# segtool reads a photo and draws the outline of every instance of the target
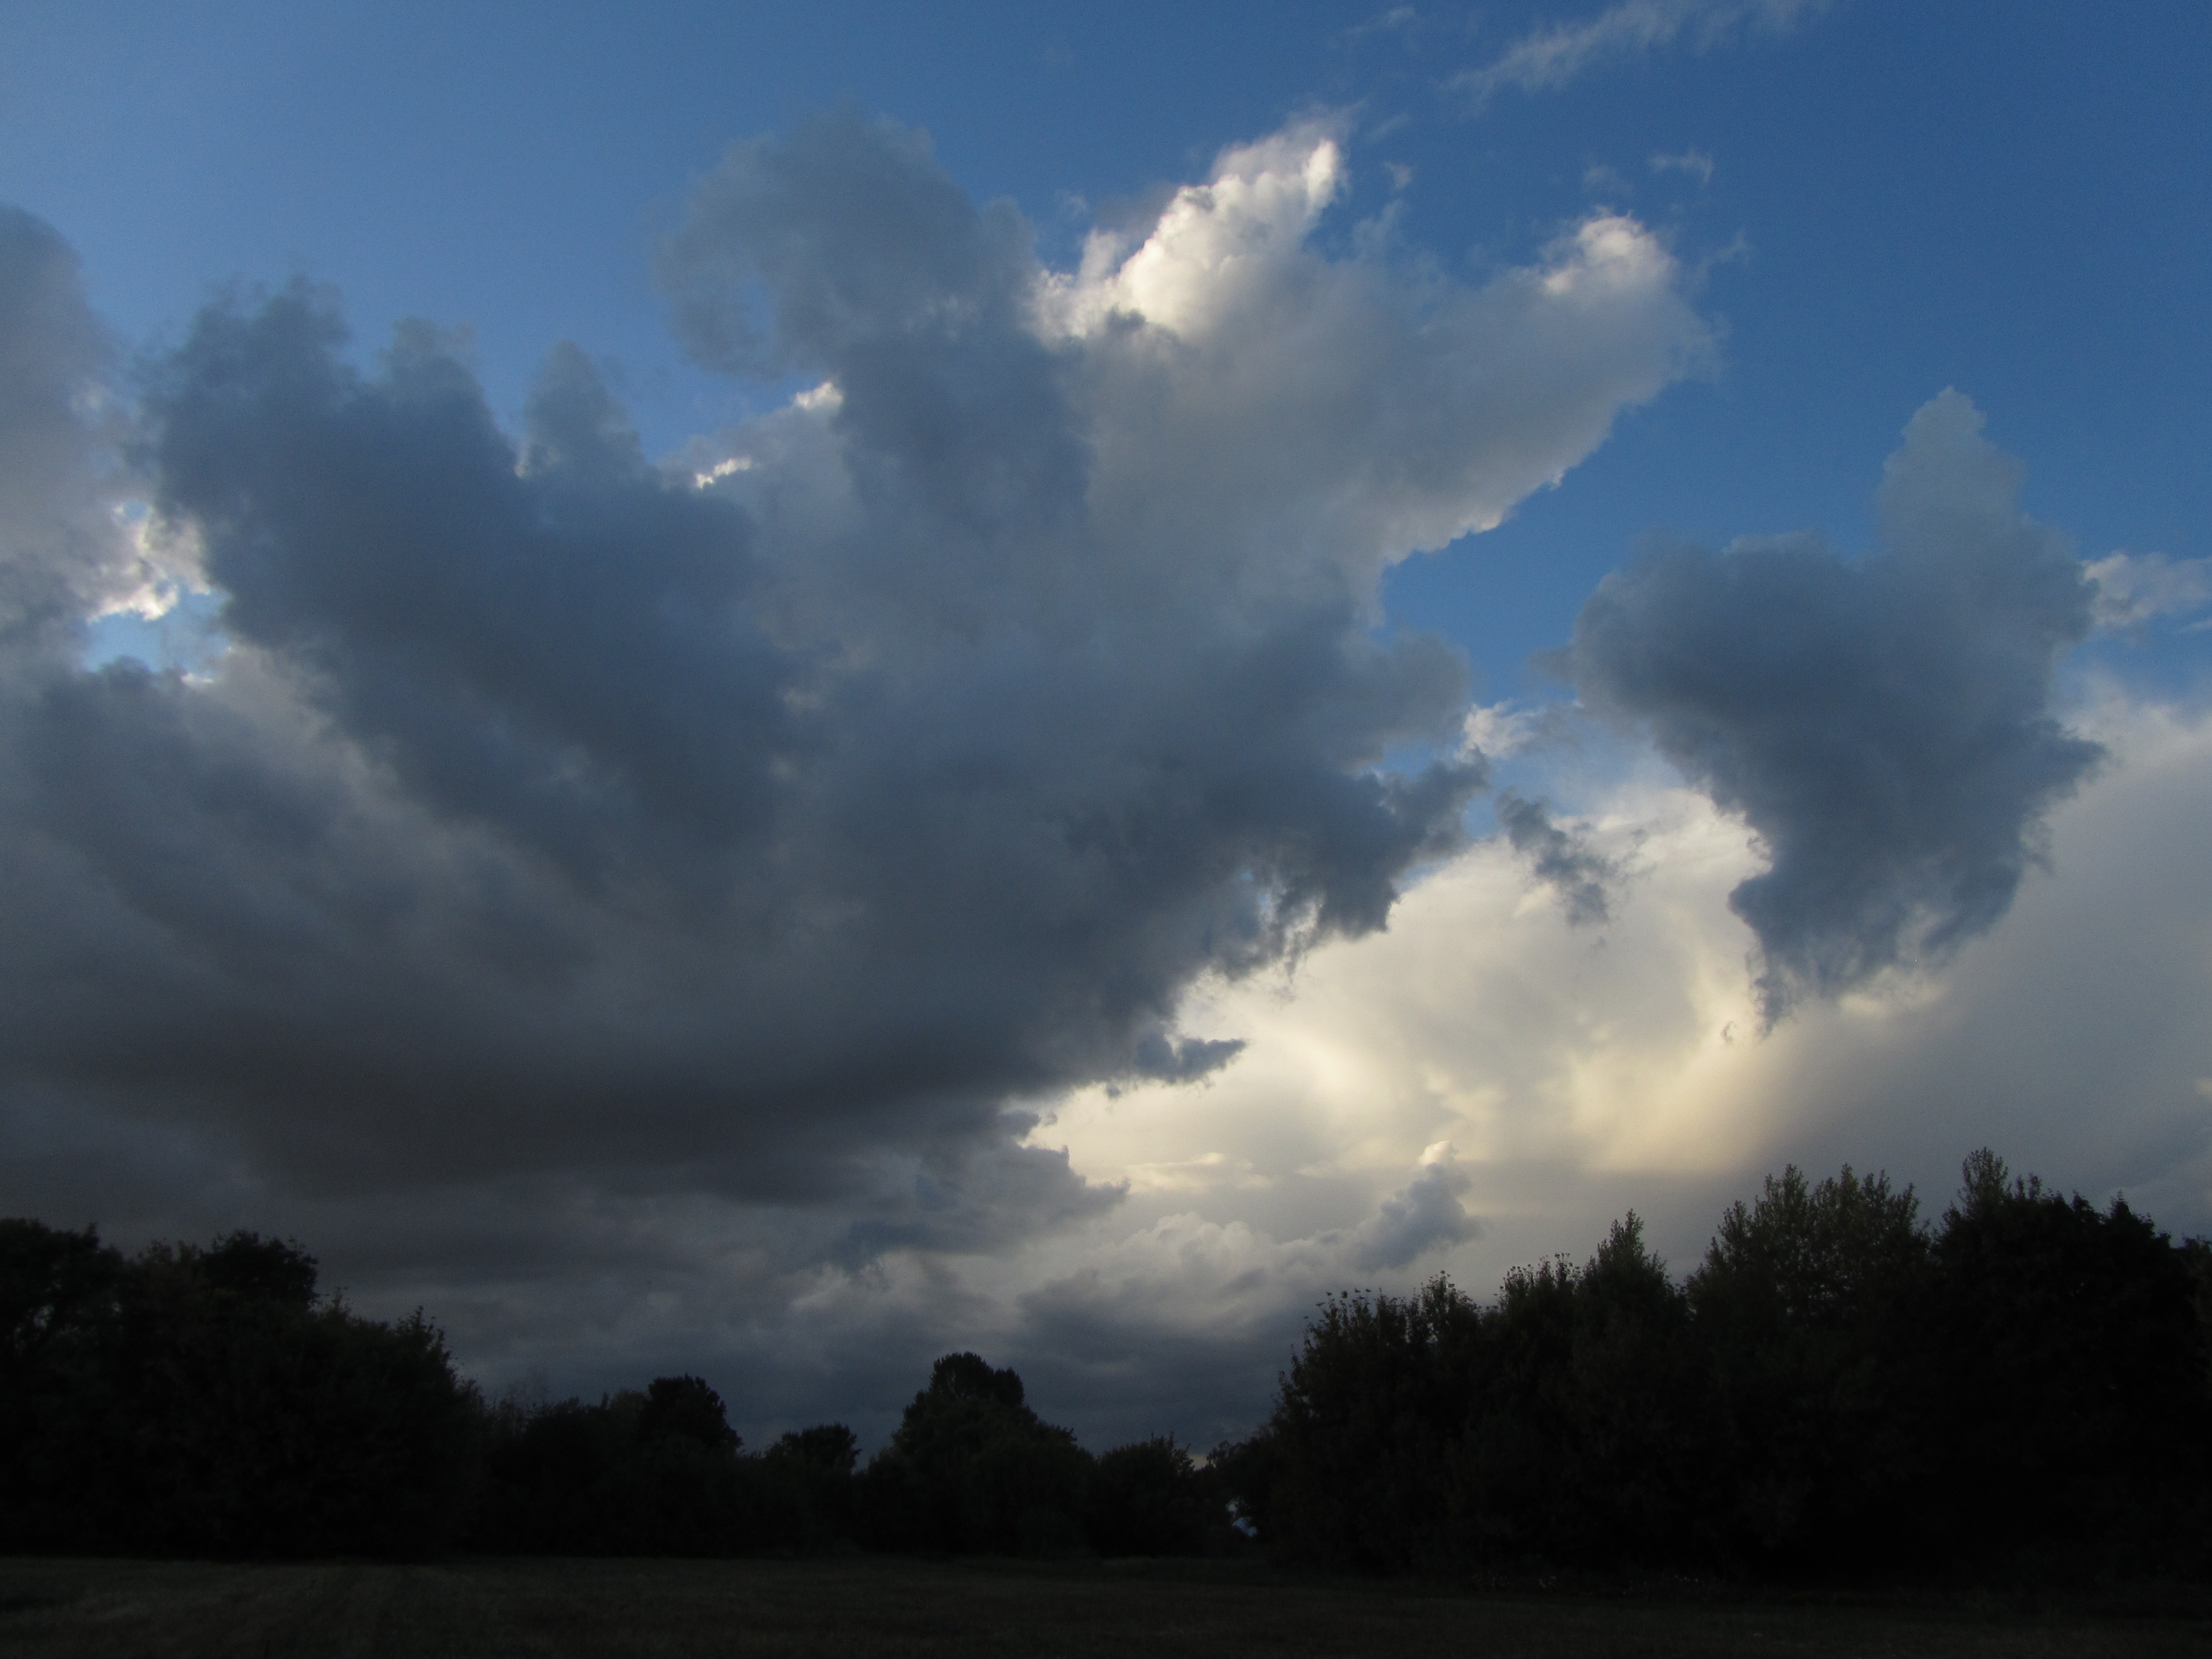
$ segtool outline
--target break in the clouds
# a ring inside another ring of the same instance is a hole
[[[1771,867],[1736,886],[1729,902],[1757,935],[1761,1005],[1771,1020],[1804,994],[1842,992],[1893,966],[1939,960],[2002,917],[2037,852],[2044,816],[2087,775],[2101,754],[2098,744],[2067,731],[2051,707],[2057,661],[2090,628],[2093,588],[2063,538],[2019,511],[2020,467],[1982,437],[1982,417],[1966,398],[1948,391],[1916,414],[1887,466],[1879,499],[1880,551],[1850,562],[1809,536],[1740,542],[1718,553],[1688,546],[1658,552],[1606,579],[1579,616],[1565,663],[1583,700],[1595,711],[1640,723],[1684,775],[1755,832]]]
[[[1632,220],[1598,216],[1480,287],[1316,235],[1346,179],[1341,133],[1316,123],[1230,152],[1137,232],[1094,236],[1077,271],[1043,268],[1011,208],[975,208],[915,132],[840,115],[731,150],[659,258],[678,332],[702,362],[740,375],[803,375],[811,391],[656,465],[584,352],[555,349],[517,434],[503,429],[455,346],[428,325],[407,325],[364,367],[349,352],[337,297],[306,284],[209,308],[148,375],[130,447],[155,514],[143,536],[119,529],[98,337],[58,239],[17,215],[0,243],[0,346],[11,367],[0,461],[12,617],[0,708],[0,1079],[20,1207],[198,1231],[203,1215],[402,1237],[421,1261],[529,1261],[720,1260],[740,1277],[903,1249],[980,1249],[1115,1200],[1022,1136],[1018,1102],[1086,1082],[1199,1077],[1237,1051],[1175,1022],[1187,986],[1382,926],[1408,868],[1450,851],[1484,766],[1451,744],[1466,711],[1463,662],[1433,636],[1376,633],[1377,577],[1391,562],[1491,525],[1600,443],[1614,416],[1701,362],[1710,340],[1666,247]],[[222,596],[227,653],[195,675],[80,665],[81,623],[143,585],[146,547],[167,547]],[[1380,1261],[1464,1224],[1434,1175],[1363,1246]],[[766,1206],[797,1220],[672,1222],[694,1200]],[[1443,759],[1388,771],[1385,752],[1428,744]]]

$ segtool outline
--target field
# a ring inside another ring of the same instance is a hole
[[[1469,1593],[1340,1583],[1288,1583],[1237,1567],[933,1563],[869,1558],[805,1561],[470,1561],[422,1566],[350,1564],[261,1565],[0,1559],[0,1656],[278,1659],[289,1656],[837,1656],[837,1659],[1139,1655],[1146,1659],[1310,1655],[1516,1659],[1516,1656],[1696,1655],[2124,1656],[2212,1655],[2212,1606],[2197,1597],[2041,1607],[1988,1599],[1748,1598],[1705,1592],[1596,1595]]]

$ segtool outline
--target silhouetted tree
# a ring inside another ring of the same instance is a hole
[[[2033,1177],[2011,1181],[2002,1163],[1985,1149],[1966,1160],[1962,1191],[1937,1230],[1926,1352],[1937,1394],[1936,1497],[1940,1529],[1969,1562],[2049,1572],[2204,1569],[2208,1461],[2207,1356],[2196,1305],[2197,1283],[2185,1252],[2118,1198],[2101,1211],[2080,1196],[2061,1197]]]
[[[1356,1293],[1330,1297],[1322,1306],[1280,1386],[1274,1411],[1249,1449],[1230,1456],[1234,1497],[1271,1547],[1286,1559],[1373,1571],[1401,1570],[1430,1561],[1452,1546],[1456,1507],[1451,1453],[1466,1424],[1474,1382],[1485,1362],[1481,1314],[1473,1303],[1440,1275],[1413,1299]]]
[[[741,1439],[727,1425],[726,1407],[720,1395],[702,1379],[689,1374],[652,1380],[638,1412],[636,1428],[641,1440],[648,1443],[671,1436],[690,1440],[709,1451],[737,1449]]]
[[[443,1547],[459,1516],[473,1468],[477,1401],[453,1373],[440,1334],[419,1316],[391,1325],[357,1317],[337,1299],[317,1297],[315,1261],[293,1244],[234,1232],[206,1249],[155,1245],[127,1263],[83,1235],[15,1222],[0,1224],[0,1306],[10,1332],[0,1389],[7,1392],[8,1540],[15,1547],[223,1554],[428,1553]]]
[[[884,1548],[964,1553],[1058,1553],[1079,1547],[1091,1461],[1067,1430],[1042,1423],[1024,1402],[1021,1379],[1011,1370],[995,1370],[976,1355],[963,1352],[944,1356],[934,1364],[929,1385],[911,1401],[890,1443],[867,1467],[858,1493],[866,1540]]]
[[[1528,1557],[1597,1561],[1681,1559],[1697,1536],[1708,1416],[1681,1294],[1643,1244],[1640,1224],[1632,1214],[1583,1268],[1552,1261],[1510,1273],[1496,1304],[1483,1310],[1441,1276],[1411,1299],[1361,1294],[1331,1297],[1310,1325],[1261,1433],[1220,1460],[1230,1492],[1273,1550],[1289,1559],[1363,1571],[1442,1570],[1474,1560]]]
[[[811,1552],[826,1550],[851,1537],[854,1529],[854,1473],[857,1462],[857,1438],[850,1429],[842,1424],[823,1424],[781,1435],[762,1460],[775,1547]]]
[[[1913,1356],[1927,1317],[1934,1257],[1911,1188],[1893,1191],[1882,1174],[1861,1178],[1849,1168],[1813,1186],[1794,1165],[1768,1179],[1754,1204],[1735,1203],[1723,1216],[1705,1259],[1685,1288],[1701,1343],[1713,1368],[1721,1432],[1717,1473],[1727,1494],[1713,1522],[1747,1562],[1765,1567],[1835,1571],[1903,1565],[1924,1553],[1928,1540],[1901,1518],[1923,1510],[1929,1377]]]
[[[728,1429],[723,1401],[702,1379],[687,1375],[654,1379],[644,1391],[623,1390],[590,1406],[574,1399],[533,1407],[507,1401],[492,1416],[485,1490],[472,1539],[477,1547],[517,1553],[690,1556],[732,1554],[777,1543],[777,1522],[758,1459],[740,1456],[740,1438]]]
[[[111,1542],[121,1458],[106,1426],[114,1414],[119,1290],[126,1271],[121,1255],[99,1243],[94,1228],[74,1233],[22,1219],[0,1220],[0,1549],[104,1547]]]
[[[1158,1436],[1114,1448],[1097,1456],[1090,1486],[1085,1531],[1091,1547],[1103,1556],[1187,1556],[1206,1553],[1224,1521],[1224,1505],[1208,1471],[1198,1468],[1190,1453],[1170,1436]]]

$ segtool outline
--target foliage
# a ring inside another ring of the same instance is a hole
[[[995,1370],[976,1355],[961,1352],[936,1360],[929,1383],[909,1404],[890,1444],[870,1462],[860,1484],[865,1540],[879,1547],[938,1552],[1042,1554],[1064,1553],[1080,1546],[1091,1461],[1067,1430],[1046,1424],[1024,1403],[1022,1381],[1012,1370]]]
[[[1085,1533],[1092,1549],[1107,1557],[1170,1557],[1210,1553],[1223,1546],[1226,1519],[1217,1482],[1171,1435],[1152,1437],[1109,1449],[1097,1457],[1090,1486]]]
[[[1413,1298],[1359,1294],[1331,1297],[1311,1324],[1252,1455],[1229,1458],[1240,1506],[1271,1544],[1292,1559],[1368,1571],[1436,1570],[1468,1559],[1539,1555],[1575,1559],[1668,1559],[1693,1523],[1698,1449],[1704,1436],[1681,1294],[1643,1244],[1640,1224],[1632,1214],[1583,1267],[1549,1262],[1510,1274],[1496,1304],[1482,1309],[1440,1275]]]
[[[1966,1161],[1965,1186],[1933,1240],[1937,1271],[1927,1321],[1929,1367],[1938,1382],[1929,1485],[1936,1528],[1972,1562],[2026,1560],[2039,1570],[2201,1570],[2206,1563],[2205,1477],[2212,1472],[2205,1388],[2206,1343],[2189,1255],[2118,1198],[2101,1212],[2080,1196],[2061,1197],[2032,1177],[2008,1182],[2004,1164],[1986,1151]]]
[[[775,1531],[755,1459],[741,1458],[739,1438],[727,1428],[724,1403],[702,1379],[688,1376],[653,1379],[644,1393],[625,1390],[590,1406],[574,1399],[532,1407],[508,1400],[494,1411],[489,1425],[485,1486],[470,1540],[475,1547],[502,1553],[585,1555],[718,1555],[761,1547]]]
[[[0,1419],[7,1424],[5,1539],[12,1548],[111,1548],[218,1555],[420,1554],[443,1547],[472,1476],[477,1406],[472,1390],[455,1376],[440,1334],[420,1316],[390,1324],[358,1318],[340,1300],[316,1296],[314,1261],[293,1245],[240,1232],[205,1249],[155,1245],[128,1262],[94,1239],[20,1221],[0,1224],[0,1310],[9,1319]]]
[[[1747,1563],[1769,1570],[1907,1565],[1928,1544],[1917,1528],[1901,1523],[1897,1504],[1921,1483],[1931,1380],[1915,1352],[1925,1331],[1934,1261],[1912,1189],[1893,1190],[1883,1174],[1862,1178],[1849,1167],[1813,1186],[1794,1165],[1769,1178],[1754,1205],[1735,1204],[1723,1216],[1703,1263],[1686,1282],[1686,1296],[1710,1365],[1720,1431],[1717,1474],[1729,1511],[1717,1518],[1722,1533]]]
[[[2212,1566],[2212,1247],[2175,1243],[2117,1199],[2106,1210],[2016,1180],[1986,1151],[1967,1159],[1960,1199],[1930,1231],[1911,1190],[1850,1170],[1814,1184],[1793,1166],[1723,1215],[1703,1262],[1679,1288],[1644,1247],[1633,1214],[1581,1268],[1557,1261],[1514,1271],[1486,1307],[1439,1277],[1415,1296],[1340,1295],[1320,1309],[1259,1432],[1215,1457],[1224,1492],[1279,1559],[1353,1571],[1448,1570],[1526,1562],[1826,1576],[2193,1572]]]

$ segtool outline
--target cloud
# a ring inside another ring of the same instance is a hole
[[[1678,172],[1696,178],[1700,185],[1710,185],[1714,173],[1716,163],[1711,155],[1692,148],[1679,154],[1655,154],[1648,159],[1649,168],[1655,173]]]
[[[2157,553],[2137,555],[2116,552],[2086,564],[2083,574],[2094,586],[2093,617],[2098,627],[2116,630],[2139,628],[2158,616],[2185,616],[2212,605],[2212,559],[2172,561]]]
[[[1073,1369],[1061,1384],[1139,1432],[1143,1360],[1156,1341],[1205,1379],[1190,1421],[1257,1421],[1298,1317],[1323,1290],[1365,1282],[1402,1291],[1437,1267],[1486,1297],[1512,1266],[1592,1249],[1610,1222],[1633,1206],[1678,1273],[1695,1263],[1723,1208],[1790,1160],[1815,1170],[1886,1168],[1940,1210],[1965,1152],[1979,1144],[2100,1201],[2118,1189],[2180,1236],[2212,1227],[2212,1145],[2203,1080],[2212,1076],[2212,981],[2203,961],[2212,893],[2200,876],[2202,825],[2212,807],[2212,717],[2103,693],[2077,714],[2111,758],[2049,818],[2056,878],[2030,880],[1989,936],[1922,979],[1808,1003],[1764,1041],[1749,1041],[1759,1012],[1741,967],[1753,935],[1724,899],[1760,862],[1746,830],[1694,792],[1602,768],[1552,781],[1581,792],[1608,852],[1638,831],[1638,881],[1620,896],[1602,945],[1547,904],[1528,904],[1517,856],[1500,837],[1475,843],[1408,890],[1386,932],[1326,945],[1301,963],[1294,983],[1198,987],[1192,1014],[1247,1047],[1204,1091],[1154,1085],[1071,1101],[1054,1127],[1080,1170],[1103,1176],[1132,1155],[1188,1160],[1186,1176],[1035,1253],[1036,1327],[1012,1322],[1002,1340],[1127,1361],[1118,1401]],[[1406,1166],[1447,1142],[1453,1204],[1482,1226],[1395,1265],[1355,1266],[1350,1242],[1381,1239],[1408,1191]]]
[[[1093,237],[1079,270],[1046,270],[1011,208],[974,206],[912,131],[841,115],[735,148],[701,185],[659,262],[678,334],[701,362],[736,374],[803,376],[810,392],[655,464],[586,353],[556,346],[513,434],[444,335],[410,323],[366,365],[350,351],[336,296],[306,283],[210,307],[150,374],[133,422],[156,535],[222,593],[228,653],[195,676],[80,665],[81,622],[143,580],[113,516],[116,442],[94,415],[103,359],[64,248],[35,221],[9,220],[0,339],[15,375],[0,501],[50,504],[5,526],[17,617],[0,664],[1,1201],[132,1237],[255,1224],[313,1237],[332,1263],[381,1262],[367,1287],[429,1284],[493,1353],[588,1347],[559,1276],[597,1259],[616,1285],[680,1279],[690,1305],[757,1320],[817,1273],[988,1251],[1093,1219],[1122,1193],[1033,1139],[1036,1105],[1070,1087],[1218,1076],[1236,1040],[1177,1024],[1182,994],[1382,927],[1409,871],[1449,853],[1483,763],[1450,750],[1465,714],[1465,664],[1440,640],[1372,629],[1384,567],[1498,519],[1601,442],[1613,416],[1697,365],[1709,342],[1667,251],[1633,221],[1601,217],[1480,288],[1314,241],[1344,177],[1337,130],[1320,122],[1225,152],[1208,180],[1164,194],[1152,223]],[[1446,757],[1409,774],[1383,757],[1427,744]],[[636,1310],[607,1311],[602,1332],[660,1328]]]
[[[1762,1011],[1771,1021],[1806,994],[1838,994],[1893,966],[1936,962],[2001,918],[2036,853],[2045,815],[2091,771],[2100,750],[2063,729],[2050,707],[2057,656],[2087,632],[2092,592],[2062,538],[2018,512],[2019,466],[1981,437],[1982,418],[1966,398],[1948,391],[1916,414],[1887,467],[1879,501],[1882,550],[1850,562],[1808,536],[1738,543],[1719,554],[1688,546],[1658,552],[1606,579],[1578,617],[1565,665],[1592,709],[1645,727],[1666,757],[1757,836],[1770,867],[1736,887],[1729,902],[1757,934]]]
[[[1440,1248],[1466,1242],[1480,1235],[1480,1224],[1461,1205],[1460,1195],[1470,1186],[1469,1176],[1454,1167],[1447,1148],[1443,1156],[1428,1160],[1413,1181],[1385,1200],[1376,1212],[1345,1234],[1323,1234],[1321,1242],[1326,1244],[1342,1243],[1347,1264],[1364,1271],[1401,1267]]]
[[[1744,32],[1784,33],[1826,8],[1826,0],[1622,0],[1584,22],[1555,24],[1522,37],[1489,64],[1462,73],[1450,83],[1482,104],[1506,86],[1530,92],[1557,89],[1594,69],[1668,46],[1686,36],[1696,51],[1711,50]]]
[[[22,210],[0,205],[0,642],[12,666],[75,649],[86,617],[127,603],[146,578],[128,529],[118,521],[121,420],[106,384],[112,348],[85,302],[76,256],[50,226]]]
[[[1499,793],[1495,805],[1498,819],[1515,852],[1528,859],[1537,879],[1557,891],[1571,921],[1579,926],[1604,922],[1610,914],[1610,890],[1624,873],[1619,863],[1595,851],[1584,834],[1559,828],[1540,802],[1532,801],[1509,789]]]

